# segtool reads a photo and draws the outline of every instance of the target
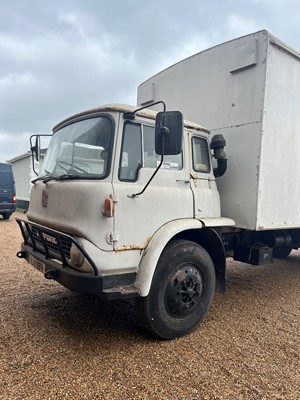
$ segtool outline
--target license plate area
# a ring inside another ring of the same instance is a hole
[[[38,260],[31,255],[29,255],[29,264],[31,264],[35,269],[44,274],[46,269],[45,263],[42,262]]]

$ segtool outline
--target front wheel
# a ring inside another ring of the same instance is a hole
[[[214,295],[216,282],[215,271],[214,265],[211,258],[205,249],[193,242],[185,240],[174,240],[166,247],[161,256],[154,274],[150,291],[147,297],[142,297],[137,300],[138,309],[145,326],[156,335],[165,339],[171,339],[188,333],[195,329],[203,319],[207,313]]]

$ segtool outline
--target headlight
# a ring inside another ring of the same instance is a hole
[[[70,251],[70,258],[73,265],[78,268],[82,267],[84,261],[84,257],[79,248],[73,244],[72,245]]]

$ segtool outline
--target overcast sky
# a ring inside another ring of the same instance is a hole
[[[212,0],[208,1],[194,0],[118,0],[0,0],[0,162],[4,162],[29,150],[29,136],[34,133],[49,133],[54,125],[65,117],[94,106],[113,102],[135,104],[137,85],[164,68],[186,57],[217,44],[262,29],[266,29],[296,50],[300,50],[300,25],[299,21],[300,3],[296,0]]]

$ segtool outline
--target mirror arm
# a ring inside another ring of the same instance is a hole
[[[158,104],[162,104],[163,106],[163,112],[166,112],[166,104],[162,101],[158,101],[156,102],[155,102],[137,109],[131,112],[124,112],[123,115],[123,119],[127,119],[132,120],[135,118],[134,116],[137,112],[142,110],[153,106]]]
[[[134,198],[138,197],[143,194],[152,181],[155,176],[161,167],[163,163],[164,159],[164,149],[165,139],[165,135],[163,135],[162,138],[162,146],[163,152],[162,152],[160,164],[159,164],[154,172],[145,186],[141,192],[133,194],[128,195],[126,196],[130,198]]]

